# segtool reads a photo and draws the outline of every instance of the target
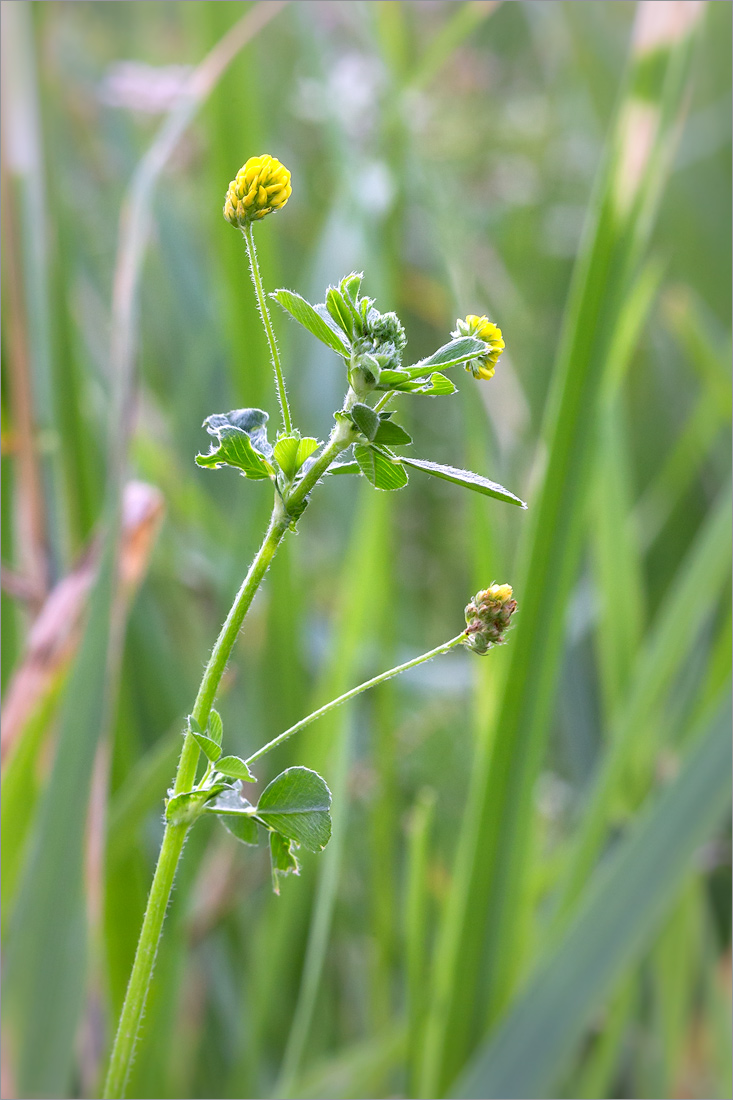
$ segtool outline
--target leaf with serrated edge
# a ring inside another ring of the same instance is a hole
[[[362,434],[366,436],[369,441],[373,439],[379,427],[380,423],[378,415],[372,407],[362,403],[356,403],[351,407],[350,414],[353,422]]]
[[[513,504],[526,510],[527,504],[500,485],[473,472],[401,455],[395,460],[410,467],[422,470],[431,475],[491,497]]]
[[[330,814],[331,794],[325,782],[316,772],[304,767],[297,766],[285,770],[264,789],[256,808],[256,816],[266,825],[313,852],[321,851],[329,841],[331,833],[331,821]]]
[[[210,712],[208,726],[208,734],[220,747],[223,739],[223,725],[221,717],[214,708]]]
[[[349,349],[342,336],[336,333],[333,328],[310,303],[294,292],[284,289],[279,289],[270,295],[299,323],[318,339],[340,355],[348,358]]]
[[[216,770],[221,774],[233,778],[240,779],[247,782],[256,782],[244,761],[239,757],[232,755],[228,755],[219,759],[216,764]]]
[[[217,741],[205,734],[201,734],[193,732],[191,733],[200,748],[211,762],[216,762],[221,755],[221,746]]]
[[[362,472],[375,488],[386,491],[391,491],[403,488],[408,483],[408,475],[404,469],[388,455],[372,447],[357,445],[354,449],[354,456]]]

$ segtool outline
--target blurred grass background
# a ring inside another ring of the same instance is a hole
[[[125,987],[161,832],[161,805],[206,655],[266,524],[268,489],[194,466],[204,416],[246,404],[277,411],[242,242],[220,216],[226,184],[246,157],[268,150],[292,170],[294,191],[286,210],[257,233],[264,279],[321,301],[326,283],[363,268],[366,291],[404,320],[413,361],[445,341],[457,315],[488,312],[509,345],[492,382],[480,385],[462,371],[452,400],[412,399],[399,410],[421,456],[478,469],[529,500],[528,514],[414,474],[404,492],[383,495],[348,477],[326,482],[268,576],[236,649],[219,702],[230,750],[245,754],[351,684],[455,634],[469,595],[495,580],[513,583],[521,609],[507,648],[481,662],[457,653],[379,689],[272,754],[271,771],[295,762],[321,769],[335,793],[335,839],[273,898],[265,854],[241,848],[213,822],[199,825],[188,844],[166,926],[128,1095],[137,1097],[380,1096],[730,1097],[730,862],[727,689],[730,671],[730,3],[490,2],[109,3],[20,1],[3,5],[3,689],[3,924],[8,995],[4,1011],[3,1096],[94,1096]],[[324,438],[344,385],[334,357],[280,315],[275,318],[298,426]],[[256,23],[154,180],[141,184],[140,164],[191,71],[243,16]],[[120,265],[137,199],[152,218],[139,292],[127,314]],[[112,596],[115,555],[123,563],[123,593]],[[120,526],[115,523],[124,481],[131,479]]]

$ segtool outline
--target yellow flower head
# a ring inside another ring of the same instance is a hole
[[[283,207],[291,194],[290,173],[279,161],[267,154],[249,159],[238,172],[235,179],[230,182],[223,211],[225,218],[234,226],[244,228],[253,221],[261,219],[270,213]]]
[[[513,615],[517,608],[517,604],[513,597],[512,587],[508,584],[494,584],[485,590],[479,591],[465,609],[466,627],[466,639],[463,643],[480,655],[487,653],[492,647],[503,643]]]
[[[501,330],[485,316],[468,315],[464,320],[458,319],[456,323],[456,330],[451,334],[455,339],[464,336],[471,336],[484,342],[488,345],[486,353],[475,358],[465,364],[465,369],[471,371],[476,378],[489,380],[494,374],[496,365],[505,345]]]

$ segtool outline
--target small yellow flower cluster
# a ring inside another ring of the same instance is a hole
[[[455,339],[464,336],[471,336],[483,341],[489,346],[489,350],[484,354],[466,363],[465,368],[473,373],[474,377],[488,380],[494,375],[497,362],[505,347],[501,329],[485,316],[468,315],[464,320],[458,318],[456,330],[451,334]]]
[[[276,159],[267,154],[248,159],[229,186],[224,207],[224,217],[234,226],[244,228],[253,221],[261,219],[270,213],[284,206],[292,192],[290,181],[290,172]]]
[[[513,597],[512,587],[508,584],[493,584],[488,589],[478,592],[465,610],[466,626],[466,645],[482,656],[491,648],[504,642],[504,636],[510,625],[511,618],[517,608],[517,604]]]

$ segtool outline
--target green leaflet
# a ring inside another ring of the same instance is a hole
[[[221,747],[213,738],[201,733],[197,733],[192,731],[192,735],[199,746],[211,762],[216,762],[221,755]]]
[[[410,378],[415,378],[426,374],[437,367],[444,369],[467,362],[476,357],[486,353],[487,346],[484,342],[473,337],[462,337],[449,341],[430,356],[409,367],[403,368]]]
[[[372,442],[380,444],[393,446],[408,445],[412,443],[412,437],[399,424],[395,423],[388,419],[380,416],[380,423]]]
[[[229,815],[219,815],[219,820],[223,827],[243,843],[252,846],[257,846],[259,843],[259,833],[257,824],[253,817],[244,814],[236,815],[231,814]]]
[[[387,452],[382,452],[371,446],[355,445],[354,450],[354,457],[361,471],[376,488],[388,491],[400,489],[408,483],[408,476],[406,472],[397,461],[393,461]]]
[[[216,710],[212,708],[209,715],[208,732],[209,737],[220,747],[223,739],[223,725],[221,717]]]
[[[371,441],[374,439],[380,426],[380,418],[373,408],[368,405],[361,403],[354,404],[349,412],[353,423],[365,437]]]
[[[267,479],[274,475],[274,469],[268,460],[272,455],[272,449],[268,443],[265,425],[269,415],[260,409],[238,409],[225,414],[214,414],[206,418],[203,425],[218,442],[218,446],[213,445],[209,453],[196,455],[196,463],[202,467],[215,468],[226,465],[236,468],[246,477],[252,479]]]
[[[400,455],[394,460],[406,465],[422,470],[431,475],[491,497],[513,504],[525,509],[527,505],[522,500],[500,485],[482,476],[472,472],[428,461]]]
[[[319,340],[338,354],[345,357],[349,356],[350,350],[343,338],[323,317],[315,308],[297,293],[284,289],[279,289],[269,295],[274,299],[300,324]]]
[[[645,810],[605,865],[596,870],[574,917],[554,950],[540,962],[521,994],[449,1095],[467,1098],[530,1098],[556,1095],[557,1082],[587,1023],[622,974],[639,958],[689,869],[697,849],[720,824],[730,802],[730,704],[725,700],[689,753],[676,780],[658,794],[652,794]]]
[[[216,769],[219,773],[228,777],[242,780],[246,782],[256,782],[255,778],[251,773],[243,759],[233,755],[227,755],[218,759],[216,763]]]
[[[278,439],[273,450],[273,455],[279,467],[287,477],[293,478],[308,458],[321,445],[317,439],[310,437],[301,438],[297,433]]]
[[[273,829],[311,851],[318,852],[327,844],[331,834],[331,819],[330,815],[331,795],[326,783],[316,772],[304,767],[297,766],[287,769],[274,779],[264,790],[256,808],[256,815],[268,828]]]

